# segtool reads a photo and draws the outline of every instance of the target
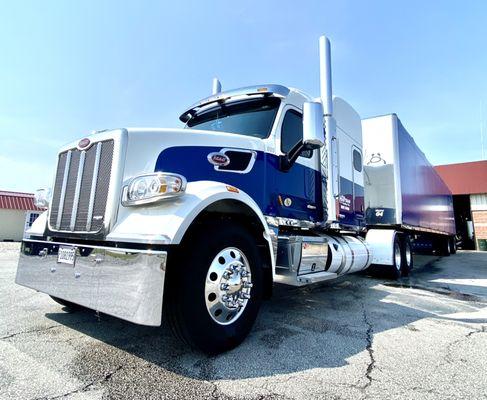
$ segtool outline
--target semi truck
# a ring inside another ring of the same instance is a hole
[[[451,248],[454,226],[450,195],[395,116],[362,121],[358,113],[344,99],[332,96],[330,41],[324,36],[319,39],[320,69],[320,98],[315,98],[300,90],[277,84],[265,84],[222,91],[220,82],[214,79],[212,94],[187,108],[181,115],[182,129],[124,128],[98,131],[59,150],[52,192],[41,190],[36,194],[37,203],[48,208],[32,225],[21,245],[16,283],[47,294],[65,306],[79,305],[138,324],[156,326],[167,323],[178,337],[191,346],[213,355],[240,345],[251,329],[263,300],[271,296],[274,283],[301,286],[322,282],[375,265],[394,279],[409,273],[412,267],[411,241],[421,235],[429,235],[445,252]]]

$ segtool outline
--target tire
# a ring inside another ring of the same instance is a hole
[[[213,225],[206,224],[198,227],[193,231],[172,260],[168,263],[164,300],[164,316],[175,335],[191,346],[209,354],[216,354],[227,351],[239,345],[246,337],[254,324],[262,301],[263,291],[263,282],[262,260],[254,239],[247,230],[238,225],[218,223]],[[227,284],[226,291],[221,288]],[[244,292],[248,298],[242,298]]]
[[[74,312],[75,311],[83,310],[84,308],[83,306],[70,302],[66,300],[61,299],[53,296],[50,296],[54,301],[68,309],[68,311]]]
[[[434,254],[444,257],[449,256],[451,251],[450,246],[450,238],[443,235],[435,235],[437,236],[433,239],[434,247]]]
[[[412,271],[414,262],[413,258],[411,242],[409,235],[404,235],[402,239],[402,269],[401,267],[402,276],[408,276],[411,271]]]
[[[440,255],[445,257],[450,256],[451,252],[451,242],[449,237],[441,237],[440,239],[439,237]]]
[[[403,240],[401,240],[401,236],[397,233],[394,238],[393,247],[392,251],[393,251],[392,257],[393,259],[393,264],[390,268],[390,274],[392,279],[396,280],[400,278],[402,274],[403,270]]]
[[[452,236],[449,238],[450,242],[450,254],[456,254],[457,250],[456,240],[456,236]]]

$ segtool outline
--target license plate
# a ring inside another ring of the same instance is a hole
[[[71,265],[74,265],[76,256],[76,248],[74,247],[66,247],[60,246],[59,249],[57,262],[59,263],[63,263]]]

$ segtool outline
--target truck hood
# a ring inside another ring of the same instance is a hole
[[[209,152],[226,148],[244,149],[258,151],[264,151],[265,145],[262,139],[231,133],[215,131],[188,129],[133,128],[127,128],[128,138],[126,152],[124,170],[124,182],[137,175],[154,172],[156,167],[156,163],[162,152],[167,149],[174,147],[188,147],[187,157],[191,157],[191,148],[209,147]],[[184,156],[185,152],[182,152],[183,156],[180,162],[185,164]]]

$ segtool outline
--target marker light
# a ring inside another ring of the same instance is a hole
[[[158,173],[143,175],[133,178],[128,185],[124,189],[122,197],[122,204],[125,206],[133,206],[151,203],[183,195],[186,187],[186,180],[183,176],[175,174],[163,173]]]

